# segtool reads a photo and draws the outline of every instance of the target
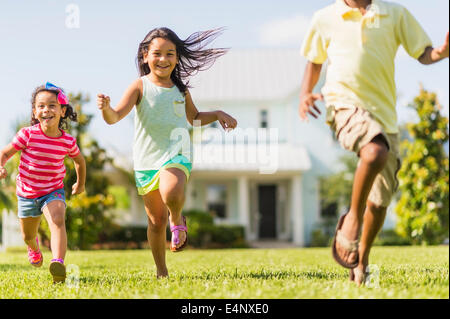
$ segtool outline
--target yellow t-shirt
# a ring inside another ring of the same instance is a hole
[[[316,12],[313,17],[311,25],[302,45],[301,52],[308,60],[316,64],[323,64],[328,60],[326,81],[322,90],[327,107],[332,106],[339,108],[350,106],[356,106],[368,110],[383,126],[387,133],[398,133],[396,106],[395,67],[394,62],[397,51],[401,44],[410,56],[417,59],[422,55],[427,47],[433,44],[421,26],[406,8],[400,5],[379,0],[373,0],[370,8],[363,17],[359,10],[347,6],[344,0],[337,0],[335,3]]]

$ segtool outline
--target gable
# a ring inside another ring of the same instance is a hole
[[[303,73],[306,65],[306,61],[297,49],[231,49],[227,54],[217,60],[215,64],[208,70],[200,72],[191,79],[190,83],[193,87],[191,92],[195,102],[216,101],[224,102],[229,101],[265,101],[284,100],[295,91],[299,91]]]

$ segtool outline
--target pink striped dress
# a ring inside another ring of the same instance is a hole
[[[75,138],[61,130],[62,136],[55,138],[46,136],[41,130],[40,123],[33,126],[22,128],[16,135],[12,144],[18,151],[22,151],[17,179],[16,188],[17,195],[27,198],[37,198],[48,194],[64,187],[63,181],[66,172],[64,164],[64,159],[66,155],[72,158],[77,156],[80,152]]]

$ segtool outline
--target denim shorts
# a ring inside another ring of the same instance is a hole
[[[62,201],[66,207],[65,198],[65,194],[64,189],[58,189],[44,196],[32,199],[22,197],[18,196],[18,218],[38,217],[42,215],[44,207],[48,205],[51,202],[57,200]]]

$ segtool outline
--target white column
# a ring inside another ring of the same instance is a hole
[[[303,209],[302,186],[302,179],[300,174],[292,177],[291,207],[293,225],[293,243],[302,247],[304,246],[304,218]]]
[[[245,227],[245,232],[246,240],[249,240],[250,234],[250,216],[249,195],[248,178],[245,176],[241,176],[238,178],[238,182],[239,214],[239,220],[241,224]]]
[[[4,250],[9,247],[22,247],[26,245],[23,240],[20,225],[19,219],[15,213],[4,210],[2,214],[3,215],[2,224],[2,249]]]
[[[193,208],[192,206],[193,201],[192,196],[192,186],[191,186],[193,181],[191,180],[186,184],[185,197],[186,195],[184,206],[183,208],[186,210],[189,210]]]

